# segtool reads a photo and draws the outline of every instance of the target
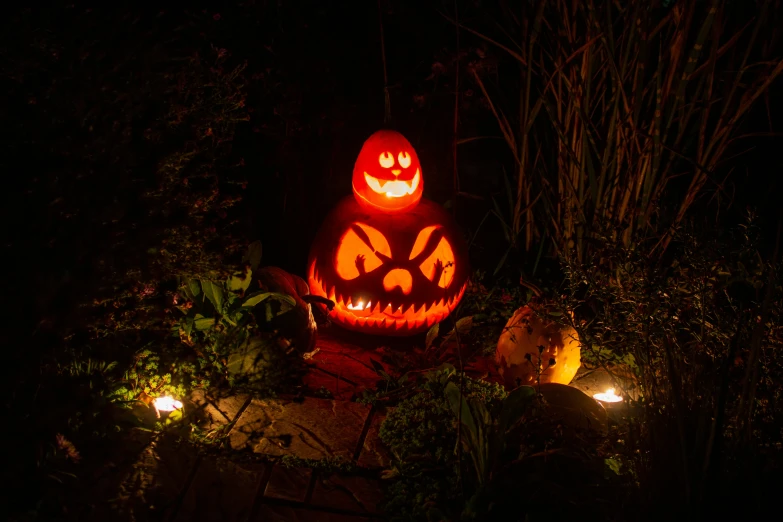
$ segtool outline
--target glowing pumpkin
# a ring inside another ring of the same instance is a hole
[[[389,130],[381,130],[373,134],[365,142],[356,161],[353,172],[353,190],[356,200],[365,208],[386,212],[404,212],[416,206],[422,197],[423,189],[423,178],[418,157],[412,146],[402,134]]]
[[[537,381],[537,372],[540,372],[540,383],[550,383],[569,384],[581,365],[579,337],[573,328],[565,327],[543,317],[531,306],[524,306],[516,311],[506,325],[499,339],[496,354],[496,360],[507,387],[514,388],[520,385],[535,385]],[[550,360],[554,360],[555,365],[550,365]],[[539,346],[544,348],[539,354]]]
[[[443,319],[456,307],[464,292],[468,275],[467,246],[451,216],[435,203],[423,199],[415,208],[401,214],[390,214],[366,209],[349,196],[344,199],[326,219],[312,248],[308,265],[308,277],[311,293],[324,296],[336,303],[329,316],[341,326],[354,330],[390,335],[410,335],[421,332]]]

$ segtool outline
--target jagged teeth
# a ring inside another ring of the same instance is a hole
[[[324,281],[315,261],[309,270],[312,283],[311,293],[323,295],[338,305],[332,313],[338,321],[350,326],[379,330],[398,330],[427,328],[440,321],[454,309],[464,295],[466,284],[453,294],[430,302],[409,304],[408,302],[403,302],[404,296],[394,296],[389,301],[371,300],[366,301],[358,296],[345,295],[340,292],[338,287]],[[364,311],[364,317],[359,317],[347,311],[349,311]]]

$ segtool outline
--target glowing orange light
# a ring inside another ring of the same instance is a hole
[[[335,305],[328,313],[333,321],[348,329],[392,335],[411,335],[425,330],[446,317],[458,304],[464,293],[469,272],[467,246],[453,218],[439,205],[422,199],[424,178],[416,152],[406,138],[397,132],[384,130],[375,133],[365,142],[354,166],[353,179],[353,197],[345,198],[325,220],[311,250],[308,265],[309,292],[334,301]]]
[[[407,295],[411,293],[413,282],[412,277],[409,271],[404,269],[393,269],[383,278],[383,283],[384,289],[388,292],[392,292],[395,288],[400,288],[403,294]]]
[[[153,399],[153,405],[156,411],[156,415],[160,418],[160,412],[171,412],[177,410],[182,409],[183,405],[181,401],[177,400],[172,397],[168,396],[164,396]]]
[[[593,398],[601,402],[614,403],[623,401],[622,397],[615,394],[615,389],[610,387],[606,392],[593,394]]]
[[[402,212],[410,209],[417,205],[423,194],[423,180],[420,163],[416,153],[408,140],[400,133],[388,130],[382,130],[375,133],[365,142],[354,166],[353,179],[353,189],[356,200],[365,208],[390,213]]]
[[[466,288],[466,284],[462,286],[456,295],[450,299],[442,299],[433,303],[401,305],[395,308],[391,302],[385,303],[378,302],[373,304],[369,301],[365,307],[360,300],[356,305],[351,304],[349,299],[336,293],[335,287],[326,288],[326,284],[316,275],[314,263],[311,267],[309,280],[311,292],[315,295],[322,295],[335,302],[335,306],[329,316],[337,322],[352,329],[392,333],[409,333],[428,328],[444,319],[454,309],[461,299]]]

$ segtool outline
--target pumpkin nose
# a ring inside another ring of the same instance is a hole
[[[384,289],[389,293],[397,287],[398,287],[402,290],[403,294],[408,295],[412,289],[412,276],[408,270],[397,268],[398,269],[393,269],[384,277],[383,282]]]
[[[393,169],[392,172],[395,176],[399,176],[401,172],[401,170],[399,169]]]

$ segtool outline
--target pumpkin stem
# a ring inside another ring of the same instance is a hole
[[[299,297],[306,303],[311,304],[321,304],[325,305],[330,312],[334,308],[335,304],[333,301],[324,297],[315,295],[304,295]]]

